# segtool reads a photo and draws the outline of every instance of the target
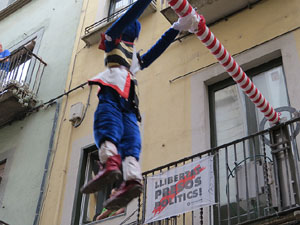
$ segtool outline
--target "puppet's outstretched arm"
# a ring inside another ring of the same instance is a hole
[[[194,15],[188,15],[190,16],[181,17],[174,23],[173,24],[161,37],[146,53],[139,57],[140,68],[143,69],[147,67],[163,53],[175,39],[177,35],[178,35],[180,31],[187,31],[191,29],[194,25],[193,23],[194,19]]]
[[[173,28],[169,28],[161,37],[146,53],[141,56],[140,57],[139,63],[142,70],[147,67],[163,53],[174,40],[178,34],[179,32],[180,31]]]
[[[143,12],[148,6],[151,2],[153,0],[137,0],[120,18],[115,21],[112,25],[112,26],[104,33],[113,39],[118,39],[126,27],[127,26],[139,18]]]

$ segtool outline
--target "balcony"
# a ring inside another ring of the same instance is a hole
[[[203,15],[206,19],[206,23],[208,26],[222,19],[226,18],[235,13],[241,10],[246,8],[250,8],[252,4],[259,2],[261,0],[233,0],[235,1],[229,0],[206,0],[208,1],[200,0],[188,0],[189,3],[195,8],[198,13]],[[167,1],[164,2],[166,3],[162,5],[161,12],[165,17],[171,24],[177,21],[178,17],[177,15],[170,6],[169,6]]]
[[[5,125],[15,120],[24,118],[27,112],[34,108],[38,102],[37,97],[39,90],[40,83],[46,63],[44,62],[30,50],[26,47],[22,47],[22,48],[14,52],[9,56],[3,59],[0,63],[0,127]]]
[[[87,44],[85,45],[90,46],[94,44],[99,43],[100,39],[100,33],[102,33],[106,31],[110,25],[124,13],[132,4],[124,8],[97,22],[85,28],[85,34],[80,38]],[[153,0],[149,6],[146,9],[141,16],[142,17],[146,16],[156,11],[156,0]]]
[[[151,180],[155,176],[194,162],[209,156],[213,156],[213,166],[211,167],[214,175],[214,180],[210,183],[214,183],[214,204],[210,206],[200,207],[189,212],[179,213],[147,224],[155,225],[162,224],[216,224],[220,225],[235,224],[298,224],[300,220],[300,163],[299,152],[297,146],[299,143],[300,116],[289,121],[257,133],[231,142],[223,145],[160,167],[143,173],[144,183],[144,195],[139,198],[136,216],[136,222],[131,224],[144,224],[148,205],[154,199],[149,196],[157,196],[150,193],[150,189],[154,190],[160,186],[165,186],[161,193],[160,197],[176,193],[173,197],[173,204],[176,196],[183,195],[181,191],[165,191],[169,177],[164,180],[159,182],[155,183],[155,188],[150,188],[149,184]],[[205,187],[203,185],[208,182],[202,176],[200,184],[203,194]],[[185,201],[182,196],[176,200]],[[171,207],[167,203],[164,207]],[[192,200],[196,202],[197,198]],[[204,198],[208,196],[201,196]]]

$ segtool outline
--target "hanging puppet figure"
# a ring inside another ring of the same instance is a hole
[[[163,52],[174,40],[180,31],[189,29],[190,22],[188,17],[181,18],[168,29],[151,49],[141,56],[136,53],[134,45],[134,41],[138,38],[141,26],[138,20],[137,20],[151,2],[151,0],[138,0],[115,22],[112,25],[103,35],[99,48],[105,51],[105,64],[107,69],[90,80],[88,84],[95,84],[100,86],[100,90],[98,93],[99,103],[94,116],[94,135],[96,144],[99,150],[99,158],[104,167],[95,177],[82,187],[81,191],[84,193],[92,193],[104,189],[106,186],[123,180],[123,182],[115,194],[105,202],[104,207],[110,210],[116,210],[125,206],[133,199],[140,195],[142,191],[142,177],[139,162],[141,147],[141,138],[138,123],[141,119],[138,108],[138,100],[135,89],[137,85],[135,74],[138,70],[148,67],[154,60],[160,56]]]

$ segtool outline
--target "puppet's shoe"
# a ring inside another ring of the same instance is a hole
[[[117,210],[121,208],[126,207],[133,199],[137,197],[142,193],[143,189],[143,185],[137,180],[130,180],[122,183],[121,187],[117,190],[117,192],[104,203],[104,207],[107,209],[112,210]]]
[[[122,177],[121,167],[122,163],[121,156],[119,155],[115,155],[108,158],[105,164],[105,168],[99,171],[97,175],[85,185],[81,188],[81,192],[87,194],[96,192],[102,190],[109,185],[117,182],[121,182],[123,175]]]

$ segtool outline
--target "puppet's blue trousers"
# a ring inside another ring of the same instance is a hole
[[[140,153],[141,149],[141,138],[139,129],[137,119],[130,102],[123,98],[118,95],[117,92],[112,89],[108,88],[103,88],[106,90],[100,92],[98,96],[99,100],[99,103],[95,112],[94,117],[94,135],[96,146],[100,149],[101,144],[106,140],[110,141],[115,144],[122,159],[128,156],[132,156],[139,160]]]

